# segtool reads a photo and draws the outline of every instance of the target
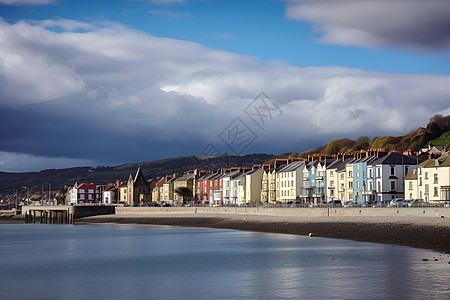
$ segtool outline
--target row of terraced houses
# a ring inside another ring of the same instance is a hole
[[[370,201],[388,201],[395,198],[420,199],[425,202],[437,202],[450,201],[450,154],[444,149],[435,148],[426,150],[424,161],[417,155],[412,156],[394,152],[372,151],[362,152],[354,156],[342,155],[331,158],[318,155],[307,159],[295,158],[277,159],[270,163],[251,167],[222,168],[215,171],[192,170],[182,174],[173,174],[154,179],[146,180],[140,167],[134,176],[130,175],[128,181],[104,186],[90,186],[75,185],[68,194],[68,202],[73,204],[90,202],[119,203],[131,205],[140,205],[148,203],[168,203],[174,205],[181,205],[187,202],[208,205],[237,205],[289,203],[295,201],[303,203],[320,204],[336,200],[344,202],[363,203]],[[187,196],[178,192],[180,188],[187,188],[192,192]],[[80,193],[80,189],[84,193],[87,189],[92,195]],[[97,190],[95,201],[93,189]]]

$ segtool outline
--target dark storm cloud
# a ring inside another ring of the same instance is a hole
[[[448,51],[450,47],[450,6],[448,0],[431,0],[427,1],[419,0],[344,0],[340,1],[328,0],[290,0],[286,12],[289,18],[308,21],[315,25],[314,30],[324,34],[317,40],[326,43],[370,47],[384,46],[405,47],[419,52],[424,50],[441,51]]]

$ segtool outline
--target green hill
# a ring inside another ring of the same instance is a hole
[[[344,138],[336,139],[331,141],[327,144],[314,149],[303,152],[299,155],[302,157],[306,157],[312,154],[324,154],[328,155],[337,154],[351,154],[359,152],[360,150],[377,149],[384,149],[387,151],[401,151],[409,149],[418,150],[429,145],[439,146],[450,145],[450,116],[435,115],[430,120],[426,128],[419,128],[401,136],[388,136],[376,137],[371,140],[366,136],[362,136],[355,140]]]

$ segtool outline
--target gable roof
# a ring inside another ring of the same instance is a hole
[[[446,153],[446,154],[443,155],[436,159],[429,159],[419,164],[420,167],[425,168],[444,167],[449,167],[450,165],[450,155]],[[437,160],[437,164],[436,162]]]
[[[191,173],[187,173],[189,174],[184,174],[184,175],[175,179],[174,181],[184,181],[188,180],[193,179],[195,175]]]
[[[370,165],[416,165],[419,161],[419,163],[422,161],[415,158],[398,153],[394,152],[392,152],[381,158],[370,163]]]
[[[139,179],[140,178],[142,178],[143,181],[147,181],[146,180],[142,172],[141,167],[138,167],[138,169],[135,176],[134,180],[135,184]]]
[[[418,176],[417,173],[417,169],[413,169],[411,170],[406,174],[404,179],[407,180],[417,180]]]
[[[288,172],[294,171],[303,166],[304,165],[304,161],[297,161],[282,167],[277,173]]]

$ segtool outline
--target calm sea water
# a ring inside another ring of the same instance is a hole
[[[257,233],[201,228],[185,228],[154,226],[137,226],[99,225],[87,226],[24,224],[1,224],[0,229],[0,293],[2,299],[211,299],[223,298],[288,299],[450,299],[450,256],[426,250],[378,244],[277,234]],[[431,261],[421,261],[425,258]]]

